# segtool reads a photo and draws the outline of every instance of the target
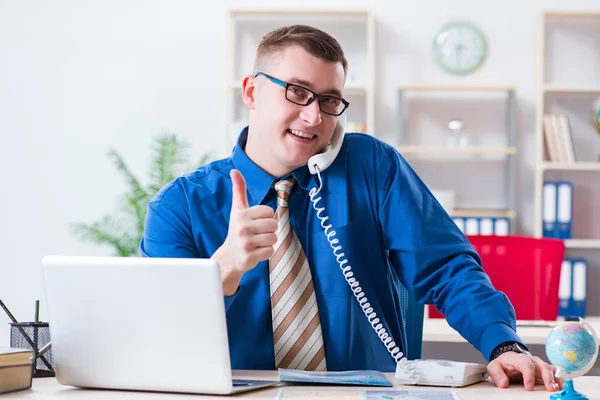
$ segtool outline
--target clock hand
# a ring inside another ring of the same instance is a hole
[[[459,44],[457,46],[458,66],[462,66],[463,45]]]

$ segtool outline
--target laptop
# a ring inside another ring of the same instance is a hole
[[[279,382],[262,381],[232,380],[223,292],[218,264],[208,259],[46,256],[42,260],[56,377],[60,384],[78,387],[209,394],[228,394],[272,386]]]

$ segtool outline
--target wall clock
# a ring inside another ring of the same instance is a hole
[[[486,57],[487,53],[487,46],[485,37],[479,28],[469,22],[459,21],[454,21],[443,26],[434,37],[432,49],[434,58],[439,66],[448,72],[457,75],[464,75],[473,72],[482,64]]]

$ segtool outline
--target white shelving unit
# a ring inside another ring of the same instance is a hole
[[[447,212],[453,217],[474,217],[507,218],[511,220],[511,232],[515,231],[516,208],[515,177],[517,146],[516,148],[515,93],[514,88],[510,86],[480,85],[460,86],[418,85],[403,85],[398,88],[399,110],[399,121],[396,142],[398,151],[412,164],[418,160],[431,160],[446,166],[459,164],[468,167],[474,163],[500,161],[504,163],[504,181],[500,190],[504,198],[502,207],[469,208],[456,208]],[[483,98],[495,107],[499,105],[503,110],[498,112],[496,122],[503,125],[502,134],[497,133],[498,129],[490,128],[486,121],[479,119],[478,129],[494,129],[493,132],[473,132],[473,127],[468,125],[474,113],[469,106],[456,108],[453,112],[456,117],[464,116],[466,131],[473,135],[472,139],[474,143],[464,147],[448,147],[440,136],[431,133],[432,129],[448,131],[447,127],[440,127],[439,122],[448,123],[444,116],[430,115],[424,116],[437,120],[438,124],[427,127],[409,127],[411,118],[418,119],[415,114],[408,111],[410,104],[414,100],[411,96],[418,96],[423,103],[437,101],[442,110],[447,105],[455,105],[460,99],[477,103]],[[427,183],[427,175],[413,165],[421,176]],[[477,180],[472,174],[463,178]],[[480,179],[479,187],[488,183]],[[487,140],[487,143],[477,143],[479,140]],[[434,138],[426,138],[429,134]]]
[[[542,237],[542,216],[543,184],[545,180],[568,180],[573,182],[573,199],[572,228],[574,239],[564,240],[568,250],[600,250],[600,229],[592,228],[600,223],[600,207],[597,200],[600,196],[600,137],[595,133],[591,117],[593,99],[600,95],[600,31],[600,12],[545,12],[541,14],[538,45],[537,98],[536,127],[535,134],[536,140],[534,182],[535,187],[534,204],[534,236]],[[543,118],[545,113],[558,113],[567,115],[571,123],[571,131],[575,153],[575,162],[571,163],[552,162],[546,157]],[[581,237],[580,232],[591,234],[592,237]],[[584,204],[577,206],[580,200],[584,200]],[[586,209],[585,214],[577,210]],[[581,229],[586,223],[589,228]]]
[[[256,49],[263,36],[269,32],[282,26],[297,24],[306,24],[324,30],[340,42],[348,62],[348,73],[343,95],[351,104],[344,114],[349,124],[353,122],[366,125],[366,131],[374,136],[375,45],[375,23],[371,9],[286,9],[229,9],[228,47],[226,64],[228,68],[226,75],[226,101],[227,119],[224,128],[223,150],[226,155],[234,145],[240,131],[247,123],[247,111],[241,100],[241,89],[243,76],[251,73]]]

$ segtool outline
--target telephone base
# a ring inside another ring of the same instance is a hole
[[[441,386],[448,387],[461,387],[471,385],[487,379],[486,366],[481,364],[443,360],[412,360],[399,363],[397,365],[395,376],[396,382],[407,385]]]

